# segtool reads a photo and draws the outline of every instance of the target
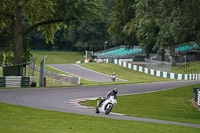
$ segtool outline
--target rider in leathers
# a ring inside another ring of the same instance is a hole
[[[115,87],[113,90],[108,92],[106,95],[107,96],[103,98],[100,102],[98,106],[102,106],[101,105],[105,100],[110,98],[110,96],[114,96],[115,99],[117,99],[117,95],[118,91]]]

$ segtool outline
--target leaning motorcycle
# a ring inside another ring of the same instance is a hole
[[[97,102],[96,113],[100,113],[101,112],[106,114],[107,115],[111,112],[112,108],[117,104],[117,100],[114,96],[110,96],[110,97],[106,99],[103,103],[100,104],[102,105],[99,105],[100,101],[98,100]]]

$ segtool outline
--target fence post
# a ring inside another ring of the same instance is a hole
[[[44,77],[45,75],[45,63],[47,56],[47,54],[41,62],[40,65],[40,76],[39,85],[40,87],[44,87],[45,85]]]

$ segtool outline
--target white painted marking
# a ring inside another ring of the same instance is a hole
[[[137,71],[137,65],[133,65],[133,70]]]
[[[178,80],[182,80],[182,74],[178,74]]]
[[[161,71],[157,70],[157,76],[160,77],[160,72]]]
[[[154,75],[154,69],[150,69],[150,75]]]
[[[126,67],[127,62],[123,62],[123,67]]]
[[[128,63],[128,68],[131,69],[131,65],[133,64]]]
[[[188,80],[188,76],[187,78],[188,74],[185,74],[185,80]]]
[[[119,65],[121,66],[122,65],[122,61],[120,59],[119,61]]]
[[[112,112],[109,114],[121,116],[125,116],[125,114],[115,113]]]
[[[170,79],[176,79],[174,77],[175,73],[170,73]]]
[[[144,67],[140,66],[139,67],[139,71],[142,72],[142,68]]]
[[[148,68],[145,68],[145,73],[148,74]]]
[[[117,64],[117,61],[119,60],[115,59],[114,60],[114,64]]]
[[[163,72],[163,77],[166,78],[167,78],[167,72]]]

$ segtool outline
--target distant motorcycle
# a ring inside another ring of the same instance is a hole
[[[115,82],[116,78],[116,76],[114,75],[111,76],[112,82]]]
[[[116,75],[114,71],[113,74],[111,76],[112,82],[115,82],[116,78]]]
[[[100,113],[101,112],[106,114],[107,115],[111,112],[112,108],[117,104],[117,99],[113,96],[111,96],[102,103],[100,104],[102,105],[99,105],[100,101],[98,100],[97,102],[96,113]]]

